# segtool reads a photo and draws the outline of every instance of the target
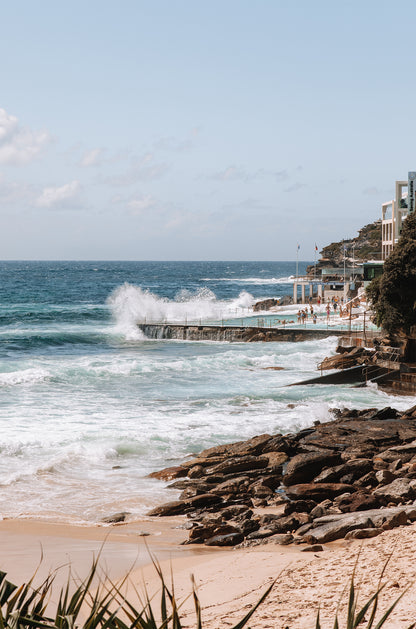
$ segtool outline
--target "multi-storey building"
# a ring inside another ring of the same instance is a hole
[[[399,238],[403,221],[409,212],[413,212],[415,208],[416,184],[416,172],[411,170],[408,174],[408,180],[396,181],[395,188],[395,199],[385,203],[382,206],[382,257],[384,261],[393,249]]]

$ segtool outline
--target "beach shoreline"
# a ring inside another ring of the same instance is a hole
[[[345,612],[346,592],[356,564],[356,584],[360,586],[361,604],[374,592],[385,562],[389,560],[384,580],[387,584],[380,601],[380,610],[385,610],[394,599],[410,586],[386,627],[392,629],[406,627],[416,616],[416,602],[413,595],[416,578],[415,524],[388,531],[372,540],[343,540],[326,544],[322,552],[303,553],[300,546],[286,547],[271,545],[234,550],[180,545],[184,531],[175,527],[181,524],[181,518],[160,518],[150,527],[154,533],[144,538],[138,536],[140,525],[149,529],[147,521],[108,526],[86,527],[49,523],[33,520],[3,520],[0,524],[0,542],[1,570],[5,571],[9,580],[19,585],[30,578],[42,559],[36,579],[38,584],[52,571],[58,569],[54,588],[66,584],[69,563],[74,576],[86,577],[94,556],[101,552],[100,568],[111,581],[119,581],[129,574],[125,587],[127,596],[137,603],[135,590],[143,592],[145,586],[158,607],[159,578],[151,563],[150,550],[160,564],[169,585],[172,573],[177,600],[182,601],[181,611],[185,627],[196,626],[192,599],[186,600],[192,590],[192,574],[202,606],[203,627],[228,626],[242,618],[276,579],[271,592],[249,623],[253,629],[269,627],[299,629],[313,624],[319,604],[323,626],[332,624],[336,608],[341,599],[340,614]]]

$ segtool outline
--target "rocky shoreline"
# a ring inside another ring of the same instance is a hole
[[[374,537],[384,531],[416,520],[416,405],[403,413],[389,407],[378,409],[333,411],[335,420],[325,423],[318,423],[295,434],[261,435],[245,441],[211,448],[179,466],[152,473],[152,477],[173,482],[168,486],[182,491],[178,500],[156,507],[148,515],[157,517],[185,514],[188,519],[189,538],[185,543],[212,546],[247,546],[270,543],[285,544],[302,544],[304,550],[319,550],[322,544],[338,539]]]

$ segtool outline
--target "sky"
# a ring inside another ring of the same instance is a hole
[[[315,250],[340,239],[354,237],[360,227],[381,217],[381,204],[394,196],[394,182],[416,168],[416,84],[414,77],[416,4],[411,0],[208,0],[76,0],[2,1],[1,8],[0,67],[0,259],[83,260],[294,260],[299,243],[299,259],[313,260]]]

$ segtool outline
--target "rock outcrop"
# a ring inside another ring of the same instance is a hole
[[[388,529],[416,520],[416,406],[403,413],[389,407],[378,409],[332,411],[337,419],[301,431],[296,434],[261,435],[245,441],[211,448],[174,468],[168,468],[151,476],[174,481],[169,486],[182,492],[178,499],[155,508],[147,515],[164,516],[184,514],[190,519],[188,544],[203,543],[210,546],[246,545],[270,543],[288,544],[293,543],[321,544],[344,537],[362,539],[376,535]],[[262,513],[255,511],[261,506]]]

